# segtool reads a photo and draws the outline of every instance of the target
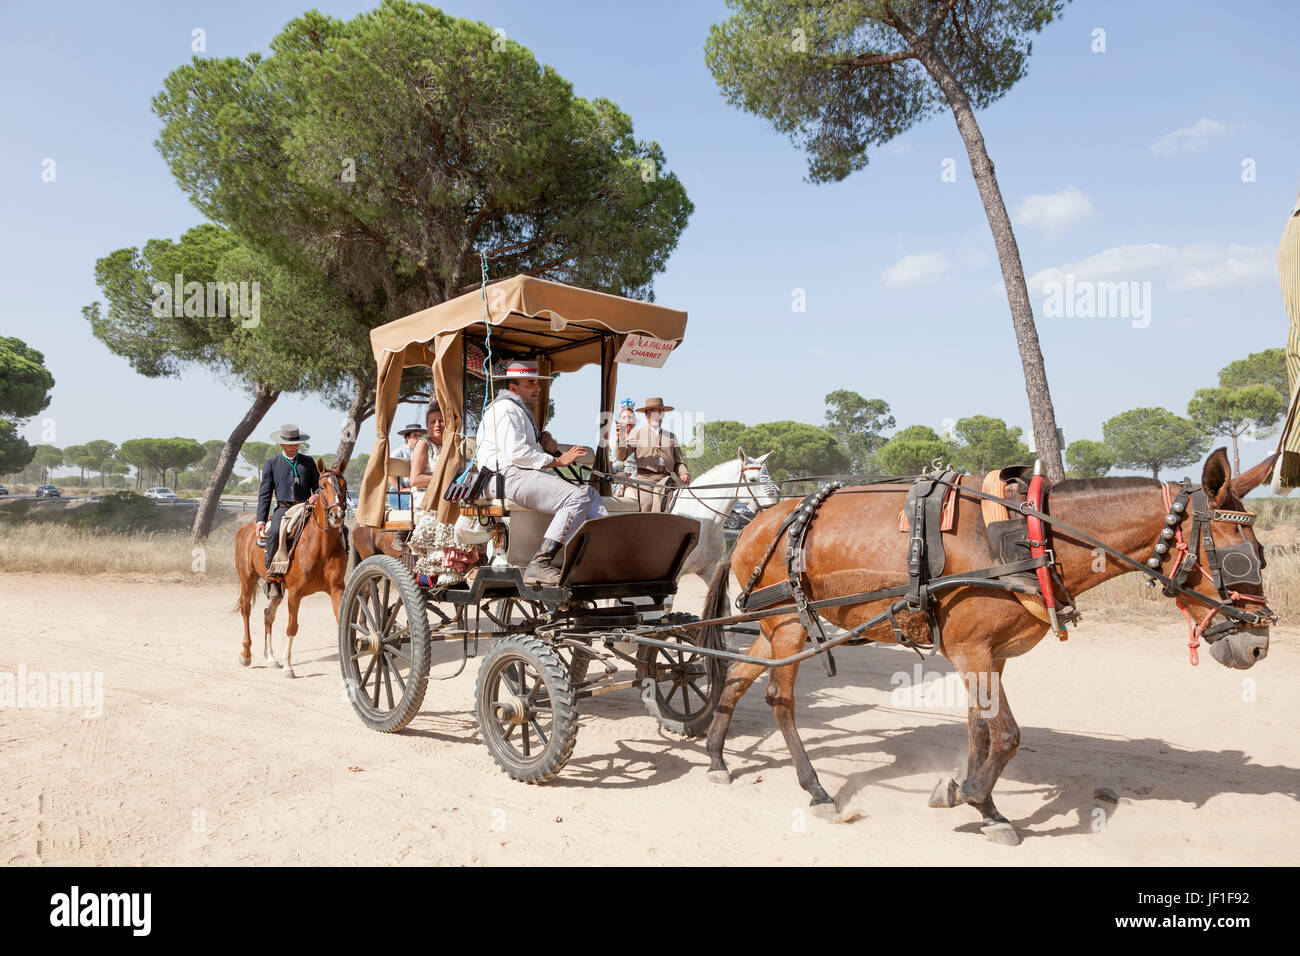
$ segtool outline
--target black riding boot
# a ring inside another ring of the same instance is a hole
[[[557,540],[546,538],[524,573],[524,583],[533,586],[554,586],[560,583],[561,569],[556,560],[562,553],[563,544]]]

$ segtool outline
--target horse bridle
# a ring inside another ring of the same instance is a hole
[[[740,457],[741,467],[740,473],[741,483],[749,494],[755,505],[756,513],[760,512],[773,505],[765,506],[761,504],[753,490],[753,483],[745,479],[745,472],[750,471],[759,471],[760,484],[764,484],[764,490],[776,498],[778,503],[781,497],[780,490],[769,476],[765,475],[765,464],[750,465],[746,463],[745,457]]]
[[[1194,650],[1200,637],[1212,643],[1243,628],[1275,623],[1278,616],[1267,606],[1265,597],[1239,593],[1234,587],[1241,585],[1262,587],[1262,571],[1264,564],[1259,546],[1249,540],[1227,547],[1216,546],[1211,532],[1212,522],[1225,522],[1243,526],[1253,525],[1256,516],[1252,512],[1211,509],[1203,487],[1184,481],[1162,486],[1166,507],[1165,525],[1147,562],[1147,580],[1152,586],[1171,549],[1179,555],[1172,573],[1164,579],[1163,595],[1175,598],[1188,623],[1190,637],[1189,646]],[[1185,586],[1190,574],[1198,567],[1218,591],[1219,602],[1200,594]],[[1193,594],[1199,602],[1211,605],[1211,612],[1196,626],[1181,599],[1187,594]],[[1192,521],[1187,541],[1183,539],[1181,526],[1190,506]],[[1256,612],[1235,606],[1239,600],[1261,605]],[[1211,627],[1207,626],[1215,614],[1222,614],[1226,619]],[[1199,561],[1198,554],[1204,555],[1204,565]]]
[[[339,504],[327,506],[323,509],[325,513],[325,525],[321,524],[320,519],[316,517],[316,512],[313,508],[313,521],[322,533],[329,530],[329,522],[333,517],[335,510],[339,512],[340,527],[345,522],[347,509],[346,486],[346,481],[340,472],[332,470],[327,470],[320,475],[322,483],[327,479],[333,481]]]

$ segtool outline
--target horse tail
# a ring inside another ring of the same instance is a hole
[[[718,562],[710,581],[703,610],[703,617],[707,620],[726,616],[730,606],[729,589],[730,561],[724,558]],[[721,625],[713,624],[701,628],[701,646],[719,649],[724,647]]]

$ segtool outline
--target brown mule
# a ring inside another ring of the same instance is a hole
[[[289,617],[287,629],[288,644],[284,665],[284,677],[295,677],[291,664],[292,644],[298,630],[298,608],[303,597],[322,591],[329,591],[337,620],[346,576],[348,557],[344,523],[347,505],[346,483],[339,468],[326,469],[318,458],[317,465],[320,476],[320,489],[316,503],[309,513],[282,586],[282,592],[288,603]],[[235,563],[241,591],[235,610],[243,615],[244,634],[240,664],[247,667],[251,662],[250,612],[261,582],[265,577],[265,550],[257,545],[255,522],[248,522],[237,531],[235,546]],[[264,658],[269,669],[282,667],[273,650],[272,627],[281,598],[273,598],[264,612]]]
[[[942,780],[929,801],[936,808],[968,803],[981,812],[986,837],[1001,844],[1020,843],[1016,830],[995,808],[991,792],[1019,745],[1021,735],[1000,680],[1006,661],[1033,648],[1048,632],[1048,625],[1029,613],[1010,592],[965,586],[934,597],[944,653],[970,688],[968,717],[969,757],[964,781]],[[897,531],[906,487],[894,484],[842,489],[826,499],[807,533],[804,554],[810,601],[892,587],[904,582],[908,536]],[[1152,555],[1168,514],[1160,482],[1145,478],[1105,478],[1062,482],[1051,489],[1050,514],[1143,563]],[[711,584],[704,613],[707,619],[731,614],[727,590],[728,571],[745,582],[797,501],[787,501],[758,515],[742,533],[728,565],[721,565]],[[819,782],[794,723],[794,685],[799,663],[773,668],[765,696],[793,758],[799,783],[809,794],[815,812],[832,815],[836,806]],[[1051,535],[1066,587],[1075,596],[1132,569],[1116,560],[1102,560],[1091,546],[1057,530]],[[978,498],[961,495],[954,533],[944,533],[948,575],[991,566]],[[707,737],[711,781],[730,782],[723,754],[727,732],[737,702],[765,667],[759,664],[733,663]],[[1201,480],[1210,508],[1242,510],[1241,498],[1265,479],[1271,459],[1233,479],[1225,450],[1219,448],[1207,460]],[[756,658],[781,659],[801,651],[808,636],[795,614],[762,619],[761,633],[747,653]],[[1268,627],[1260,625],[1218,639],[1214,656],[1229,667],[1248,667],[1268,652]],[[847,630],[885,610],[887,601],[825,609],[824,618]],[[1216,520],[1209,525],[1218,548],[1249,541],[1263,557],[1250,527]],[[899,624],[910,639],[920,645],[930,641],[922,615],[899,614]],[[1186,581],[1187,587],[1219,601],[1218,591],[1199,566]],[[778,557],[769,562],[758,586],[774,585],[786,577],[785,562]],[[887,620],[863,633],[874,642],[894,642]],[[1216,612],[1213,608],[1189,601],[1188,610],[1198,623]],[[1241,586],[1238,592],[1263,598],[1261,587]],[[1171,548],[1161,572],[1171,573],[1175,556]],[[979,477],[966,477],[962,486],[979,489]],[[1190,548],[1204,558],[1200,541],[1191,541]]]

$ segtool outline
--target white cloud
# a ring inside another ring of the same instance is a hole
[[[1162,137],[1149,147],[1151,155],[1162,156],[1199,151],[1207,148],[1213,140],[1227,136],[1235,130],[1234,126],[1202,118],[1193,126],[1175,130]]]
[[[906,256],[881,272],[880,277],[886,288],[900,288],[927,285],[932,283],[953,267],[941,253],[920,253]]]
[[[1067,265],[1041,270],[1027,279],[1031,293],[1041,294],[1045,283],[1050,281],[1063,282],[1067,274],[1073,276],[1075,281],[1162,281],[1167,289],[1174,291],[1219,288],[1262,280],[1276,280],[1276,254],[1273,247],[1207,243],[1179,246],[1156,243],[1146,243],[1114,247]]]
[[[1086,195],[1074,185],[1055,193],[1030,195],[1013,211],[1016,224],[1040,229],[1050,238],[1058,238],[1072,225],[1092,215],[1093,205]]]

